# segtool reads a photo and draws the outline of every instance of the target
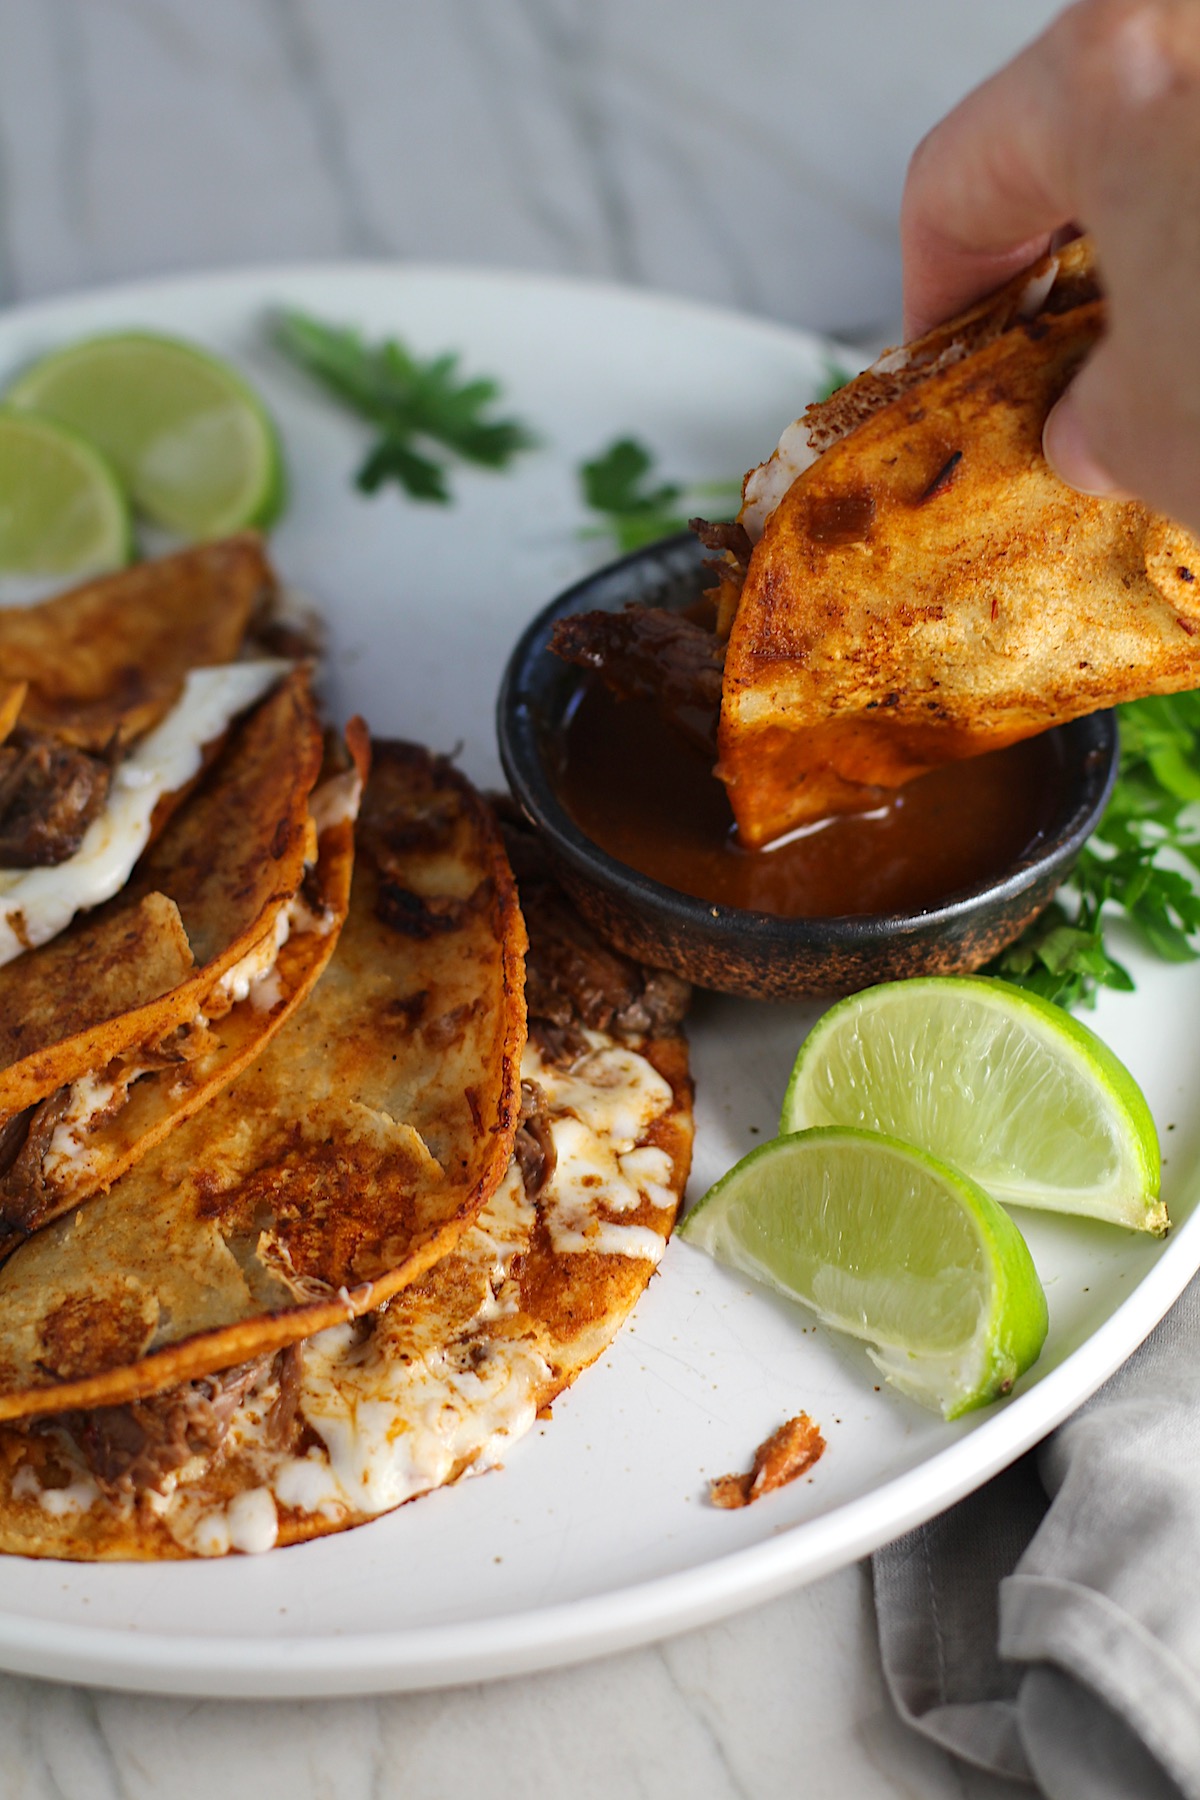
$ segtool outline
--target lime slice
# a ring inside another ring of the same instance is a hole
[[[976,1183],[920,1150],[880,1134],[834,1127],[783,1136],[751,1152],[705,1195],[681,1226],[681,1236],[714,1256],[811,1308],[825,1324],[865,1341],[872,1360],[890,1382],[909,1396],[954,1418],[1005,1393],[1039,1355],[1047,1330],[1046,1300],[1026,1244],[1010,1218]]]
[[[8,574],[73,576],[104,572],[124,565],[132,555],[133,543],[128,502],[112,467],[88,442],[54,422],[0,407],[0,570]]]
[[[10,406],[44,413],[84,435],[108,457],[140,510],[157,523],[188,538],[217,537],[246,526],[266,526],[279,514],[284,492],[282,460],[276,430],[256,395],[229,366],[191,345],[152,334],[132,333],[92,338],[44,357],[15,382],[6,397]]]
[[[913,979],[877,986],[838,1003],[818,1023],[800,1049],[784,1102],[781,1129],[787,1132],[831,1123],[881,1131],[920,1145],[971,1175],[998,1201],[1087,1216],[1162,1235],[1170,1222],[1159,1194],[1161,1161],[1157,1133],[1146,1101],[1129,1072],[1095,1035],[1061,1008],[1006,983],[980,976]]]

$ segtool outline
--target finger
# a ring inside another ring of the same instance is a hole
[[[962,102],[917,148],[909,168],[901,214],[906,335],[917,335],[995,287],[1048,248],[1050,237],[1078,217],[1087,228],[1096,227],[1088,208],[1096,168],[1119,160],[1117,149],[1132,119],[1154,108],[1200,58],[1200,9],[1193,0],[1077,0],[1034,42]]]
[[[1101,497],[1126,497],[1096,456],[1072,392],[1068,391],[1049,412],[1043,432],[1043,450],[1047,461],[1060,480],[1081,493]]]
[[[1085,492],[1138,500],[1195,532],[1200,530],[1200,412],[1188,392],[1188,373],[1170,360],[1166,370],[1155,367],[1138,340],[1131,351],[1127,340],[1115,331],[1093,352],[1048,421],[1043,441],[1047,459],[1065,481]]]
[[[1048,250],[1052,233],[1069,223],[1075,211],[1061,136],[1062,96],[1054,93],[1057,50],[1044,36],[973,92],[928,135],[915,152],[908,171],[901,212],[906,338],[916,336],[996,287]]]

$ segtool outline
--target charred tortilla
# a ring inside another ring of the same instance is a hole
[[[12,1250],[29,1233],[111,1183],[251,1059],[306,994],[332,950],[345,909],[353,851],[349,825],[326,839],[310,887],[321,909],[319,920],[301,895],[308,864],[318,853],[310,805],[321,768],[322,741],[306,670],[290,675],[238,728],[203,784],[147,853],[123,893],[96,912],[82,916],[49,943],[0,968],[0,1256]],[[248,985],[277,967],[273,989]],[[319,928],[304,932],[298,927],[309,914]]]
[[[725,655],[718,764],[744,842],[755,846],[827,813],[862,808],[933,765],[997,748],[1131,697],[1196,687],[1200,681],[1200,550],[1191,536],[1134,502],[1087,498],[1060,484],[1041,455],[1045,416],[1105,327],[1088,245],[1081,240],[902,352],[893,352],[790,428],[774,458],[747,478],[743,520],[759,537],[749,561]]]
[[[198,545],[173,556],[138,564],[36,605],[0,609],[0,681],[25,686],[20,723],[87,749],[103,752],[146,731],[166,714],[190,669],[232,662],[238,655],[251,623],[276,585],[257,536],[246,534],[221,541]]]
[[[0,1418],[120,1401],[263,1354],[379,1305],[444,1255],[479,1212],[504,1174],[517,1125],[520,1056],[525,1034],[522,973],[524,931],[510,871],[493,817],[450,766],[406,745],[383,745],[376,754],[358,832],[358,863],[347,921],[323,978],[254,1064],[90,1204],[42,1229],[0,1268]]]
[[[692,1150],[691,1088],[678,1020],[687,999],[682,983],[647,972],[595,944],[520,847],[530,928],[531,1029],[523,1064],[522,1128],[505,1179],[452,1251],[370,1317],[340,1324],[299,1345],[139,1403],[0,1430],[0,1550],[79,1559],[165,1559],[294,1544],[365,1522],[459,1476],[493,1466],[558,1394],[606,1348],[654,1273],[682,1194]],[[586,1024],[604,1014],[609,1030]]]

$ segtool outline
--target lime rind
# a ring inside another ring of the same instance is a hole
[[[9,406],[53,418],[89,439],[112,463],[139,511],[154,522],[188,539],[218,537],[243,528],[266,528],[280,515],[286,498],[286,475],[278,433],[260,398],[235,369],[200,347],[163,334],[135,330],[89,338],[44,356],[15,381],[4,398]]]
[[[823,1127],[786,1135],[750,1152],[703,1196],[681,1225],[680,1236],[714,1257],[808,1307],[825,1325],[863,1341],[874,1364],[896,1388],[951,1420],[1003,1395],[1038,1357],[1048,1329],[1047,1303],[1028,1248],[1014,1222],[978,1184],[934,1156],[892,1137],[848,1127]]]
[[[780,1127],[784,1132],[825,1124],[854,1124],[922,1144],[972,1177],[1003,1203],[1085,1216],[1160,1235],[1170,1223],[1159,1195],[1161,1162],[1157,1132],[1148,1105],[1132,1076],[1107,1045],[1077,1019],[1038,996],[990,977],[963,976],[916,979],[877,986],[839,1002],[819,1021],[800,1049],[785,1096]]]
[[[80,434],[54,420],[0,405],[0,569],[5,575],[70,577],[104,573],[126,565],[134,555],[135,543],[128,497],[112,466],[99,450]]]

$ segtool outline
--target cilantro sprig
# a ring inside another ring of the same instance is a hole
[[[1200,831],[1190,810],[1200,798],[1200,692],[1128,702],[1118,712],[1121,746],[1118,780],[1102,822],[1079,858],[1068,891],[988,966],[988,971],[1029,988],[1062,1005],[1093,1004],[1099,986],[1128,991],[1135,986],[1130,974],[1112,953],[1106,938],[1107,908],[1120,909],[1136,938],[1161,959],[1178,962],[1200,958],[1200,895],[1193,873],[1200,870]]]
[[[536,442],[532,433],[518,419],[493,416],[491,410],[501,394],[500,384],[489,376],[460,379],[458,354],[450,351],[422,360],[396,338],[370,344],[354,329],[328,324],[302,312],[290,309],[279,316],[274,327],[275,345],[329,391],[376,428],[376,435],[354,479],[360,491],[373,495],[385,482],[394,481],[414,500],[445,505],[451,501],[446,454],[434,454],[435,446],[455,459],[498,470]]]
[[[588,508],[601,516],[601,524],[584,528],[584,536],[608,535],[619,552],[625,553],[685,529],[689,516],[702,506],[721,520],[733,517],[741,498],[739,482],[682,483],[657,477],[655,455],[634,437],[616,439],[594,459],[583,462],[578,470],[582,497]]]
[[[655,454],[636,438],[627,435],[613,441],[593,459],[582,462],[578,471],[584,505],[601,516],[601,524],[584,528],[583,536],[607,536],[618,551],[625,554],[656,540],[682,531],[697,510],[718,522],[735,517],[741,502],[740,481],[686,482],[665,479],[657,472]],[[850,372],[828,353],[823,357],[823,375],[813,400],[825,400],[852,378]]]

